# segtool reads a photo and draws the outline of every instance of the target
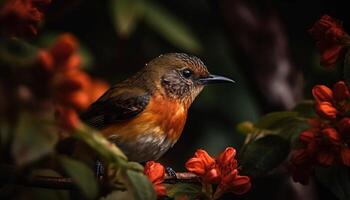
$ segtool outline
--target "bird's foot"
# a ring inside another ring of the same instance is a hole
[[[167,166],[166,167],[166,171],[167,175],[173,178],[177,179],[177,177],[176,173],[171,167]]]
[[[95,163],[95,174],[98,180],[99,178],[99,180],[103,179],[104,173],[104,169],[105,171],[103,164],[100,160],[96,160]]]

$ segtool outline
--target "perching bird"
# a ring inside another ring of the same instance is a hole
[[[214,83],[229,82],[233,83],[234,81],[225,77],[210,74],[204,64],[199,58],[182,53],[170,53],[158,57],[152,60],[142,69],[133,76],[120,83],[115,85],[111,88],[94,103],[90,107],[86,112],[81,115],[81,119],[86,123],[93,127],[99,129],[102,134],[117,145],[127,156],[131,161],[142,162],[150,160],[156,160],[160,157],[177,142],[183,130],[187,116],[188,109],[195,98],[201,91],[205,85]]]

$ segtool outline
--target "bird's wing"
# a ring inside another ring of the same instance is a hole
[[[150,100],[150,94],[143,89],[137,88],[117,87],[112,88],[108,91],[99,99],[94,103],[92,104],[88,110],[80,115],[80,117],[83,121],[89,125],[98,129],[101,129],[113,123],[118,122],[129,119],[137,115],[145,109],[148,104]]]

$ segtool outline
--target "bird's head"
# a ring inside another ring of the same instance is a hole
[[[204,64],[199,58],[182,53],[170,53],[168,54],[162,55],[152,60],[147,64],[146,68],[153,74],[152,76],[158,87],[157,88],[168,97],[180,100],[188,105],[192,103],[192,102],[205,86],[209,84],[220,83],[234,83],[234,81],[228,78],[222,76],[214,75],[210,74],[207,68]]]

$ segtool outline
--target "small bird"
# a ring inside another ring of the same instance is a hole
[[[235,83],[231,79],[221,76],[213,75],[209,73],[206,67],[199,58],[182,53],[169,53],[158,57],[152,60],[141,70],[131,77],[120,83],[113,86],[95,102],[81,115],[81,119],[89,125],[99,130],[107,138],[118,146],[125,153],[129,160],[139,162],[144,162],[158,159],[177,142],[183,130],[186,121],[188,110],[195,98],[207,84],[228,82]]]

